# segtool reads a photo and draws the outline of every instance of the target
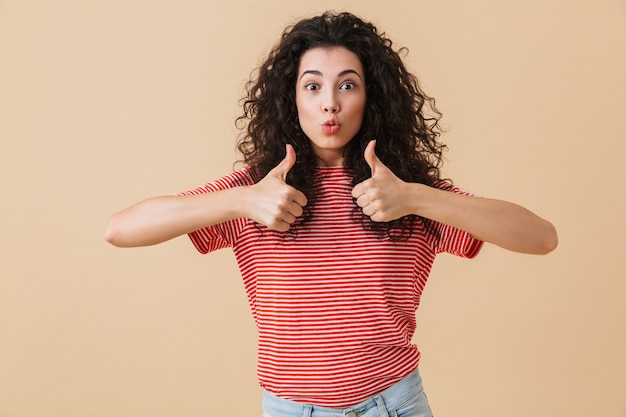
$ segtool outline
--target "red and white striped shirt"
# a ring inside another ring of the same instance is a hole
[[[282,398],[334,408],[347,407],[375,395],[411,373],[418,365],[420,353],[411,340],[416,327],[415,314],[436,253],[446,252],[465,257],[477,256],[482,244],[467,233],[439,223],[434,224],[439,236],[426,232],[419,221],[410,239],[403,241],[391,241],[363,228],[360,221],[354,220],[351,177],[344,167],[318,168],[316,175],[323,175],[319,197],[312,209],[313,217],[297,229],[297,234],[274,232],[248,219],[241,218],[201,229],[190,234],[191,240],[201,253],[232,246],[242,275],[246,292],[258,331],[258,376],[260,384],[268,391]],[[249,170],[245,168],[185,194],[198,194],[253,184]],[[450,191],[461,192],[451,186]]]

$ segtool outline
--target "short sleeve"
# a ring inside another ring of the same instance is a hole
[[[475,238],[469,233],[454,227],[437,222],[435,225],[435,234],[437,239],[436,250],[438,254],[443,252],[465,258],[473,258],[477,256],[482,248],[484,243],[483,241]],[[436,187],[446,191],[452,192],[464,195],[473,196],[470,193],[463,191],[447,182],[442,181],[435,184]]]
[[[233,246],[245,222],[244,219],[234,219],[226,222],[201,228],[188,234],[189,237],[195,247],[200,253],[204,254],[224,248]],[[179,195],[195,195],[224,190],[240,186],[252,185],[253,181],[247,168],[240,170],[208,183],[203,186],[179,193]]]

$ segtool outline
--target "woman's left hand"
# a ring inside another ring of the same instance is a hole
[[[407,183],[398,178],[389,168],[382,163],[375,153],[376,140],[372,140],[365,149],[364,154],[365,159],[372,171],[372,177],[356,185],[352,191],[352,195],[356,200],[357,205],[362,208],[363,213],[371,218],[374,222],[385,222],[394,220],[404,216],[410,214],[410,209],[402,202],[406,200]]]

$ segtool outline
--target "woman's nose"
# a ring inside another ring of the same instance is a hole
[[[334,96],[334,94],[329,94],[324,98],[323,105],[323,112],[334,113],[332,114],[337,113],[340,109],[338,102]]]

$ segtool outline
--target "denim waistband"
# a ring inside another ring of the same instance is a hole
[[[378,394],[353,406],[342,408],[329,408],[283,399],[264,390],[263,397],[263,409],[266,417],[361,417],[388,416],[388,411],[396,408],[423,392],[420,374],[418,368],[406,377]]]

